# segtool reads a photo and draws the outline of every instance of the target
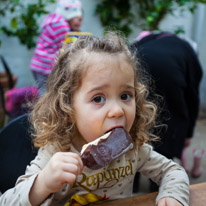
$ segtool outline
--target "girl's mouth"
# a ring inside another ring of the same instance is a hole
[[[123,128],[123,126],[116,126],[114,127],[113,127],[104,133],[105,134],[112,131],[113,129],[118,128]]]

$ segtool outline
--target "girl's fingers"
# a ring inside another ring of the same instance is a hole
[[[83,167],[83,163],[79,155],[75,153],[67,152],[68,153],[63,153],[64,157],[63,161],[66,163],[71,163],[79,165],[79,166],[81,169],[81,171]]]
[[[80,157],[78,154],[71,152],[62,152],[63,155],[69,157],[67,156],[72,157],[73,157],[77,159],[77,158],[81,158]]]
[[[62,169],[64,169],[62,170],[66,172],[73,173],[74,175],[78,175],[80,173],[80,169],[77,165],[69,163],[65,163],[67,164],[64,164]]]
[[[158,202],[158,206],[171,206],[169,205],[174,206],[181,206],[182,204],[175,199],[168,197],[167,197],[160,199]]]
[[[70,172],[76,175],[80,174],[83,168],[83,164],[81,159],[79,155],[71,152],[61,152],[57,154],[56,155],[56,161],[60,163],[61,161],[61,164],[57,167],[62,168],[63,171]]]
[[[160,199],[158,202],[158,205],[156,206],[165,206],[166,202],[165,204],[165,198],[162,198],[164,199]]]
[[[63,174],[65,172],[73,174],[76,176],[81,173],[81,172],[83,168],[83,164],[81,159],[79,155],[71,152],[58,152],[60,153],[56,153],[54,157],[51,165],[52,165],[53,170],[58,171],[61,173],[62,170]]]
[[[61,180],[62,178],[62,182],[69,184],[74,184],[74,183],[76,179],[76,175],[75,175],[72,173],[64,172],[62,175]]]

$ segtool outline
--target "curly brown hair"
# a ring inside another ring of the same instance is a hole
[[[75,42],[71,44],[61,52],[53,69],[48,79],[46,92],[38,101],[35,105],[31,114],[30,119],[33,125],[34,130],[33,134],[34,138],[34,145],[37,147],[45,146],[49,142],[54,143],[60,151],[68,151],[73,137],[74,137],[77,130],[74,120],[73,99],[74,92],[80,87],[83,76],[84,76],[86,59],[88,52],[94,52],[108,54],[124,54],[128,62],[134,70],[136,110],[136,116],[132,127],[130,133],[134,141],[140,146],[144,143],[156,138],[155,136],[151,134],[150,129],[154,126],[157,108],[155,104],[147,100],[148,94],[148,90],[145,83],[142,80],[140,64],[134,55],[130,51],[124,39],[118,35],[113,33],[109,33],[103,38],[99,38],[92,36],[84,38],[80,38]]]

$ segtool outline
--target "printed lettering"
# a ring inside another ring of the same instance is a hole
[[[90,187],[90,186],[95,185],[96,185],[95,180],[95,178],[93,174],[92,176],[88,176],[86,179],[86,185]]]
[[[127,160],[129,164],[124,166],[124,167],[113,168],[109,170],[104,171],[100,173],[97,173],[93,175],[88,176],[84,173],[78,176],[78,178],[73,186],[73,187],[77,187],[79,186],[83,188],[88,191],[90,191],[101,188],[107,188],[112,187],[119,182],[120,179],[126,177],[124,176],[128,176],[133,175],[133,171],[132,164],[131,160]]]
[[[120,177],[125,177],[125,168],[123,167],[121,167],[119,168],[121,172],[120,171],[121,175]]]
[[[97,184],[97,188],[99,188],[100,182],[101,184],[104,180],[104,175],[102,173],[98,173],[96,174]]]
[[[119,179],[120,177],[120,173],[119,168],[110,169],[112,170],[112,172],[114,179]],[[117,175],[116,176],[116,174],[117,174]]]

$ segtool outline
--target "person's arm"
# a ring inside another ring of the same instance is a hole
[[[34,160],[32,161],[30,166],[27,166],[26,173],[20,177],[18,179],[14,188],[12,188],[4,193],[0,198],[0,205],[39,205],[46,200],[49,195],[54,192],[61,188],[62,182],[71,184],[76,177],[76,173],[80,173],[82,167],[82,163],[78,155],[74,153],[60,153],[53,154],[56,152],[52,144],[47,146],[39,149],[38,154]],[[60,159],[63,155],[63,164],[62,164]],[[79,167],[73,165],[80,165]],[[65,157],[67,161],[64,161]]]
[[[160,199],[163,199],[162,201],[166,204],[160,203],[165,206],[167,205],[165,202],[170,202],[170,199],[164,199],[162,198],[172,198],[176,201],[174,205],[181,205],[188,206],[189,204],[189,180],[187,175],[184,169],[179,165],[173,161],[168,159],[160,154],[152,150],[152,147],[145,144],[140,149],[139,155],[141,156],[141,161],[143,161],[142,164],[138,170],[142,174],[151,179],[159,185],[159,193],[156,199],[156,203],[158,203]]]
[[[39,70],[46,75],[50,74],[51,71],[55,63],[55,60],[58,54],[59,49],[61,48],[63,43],[65,39],[65,35],[68,33],[70,28],[68,23],[61,17],[54,13],[49,15],[45,18],[44,22],[34,54],[31,61],[30,66],[32,70],[38,72]]]
[[[70,184],[74,183],[78,174],[80,174],[83,168],[83,164],[80,157],[76,154],[71,152],[61,152],[54,154],[46,166],[39,174],[34,182],[29,194],[29,199],[32,206],[40,205],[49,195],[58,191],[61,189],[64,183]]]
[[[70,26],[68,22],[62,17],[61,18],[57,18],[56,20],[51,22],[47,25],[47,29],[50,33],[50,37],[54,45],[50,45],[56,47],[56,50],[58,50],[62,47],[66,37],[66,35],[69,31],[70,33]]]

